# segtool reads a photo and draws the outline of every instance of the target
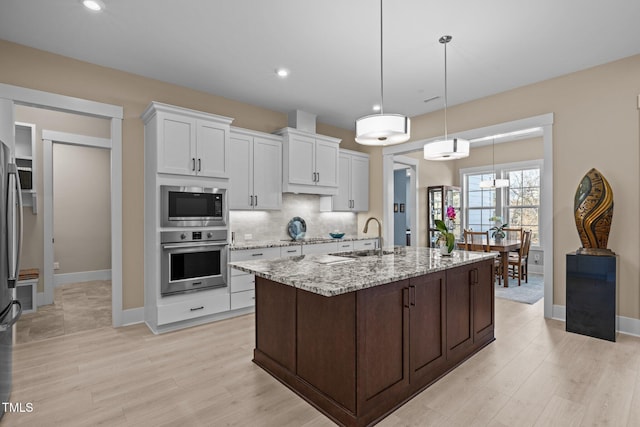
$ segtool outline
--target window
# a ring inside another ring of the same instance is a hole
[[[485,231],[490,229],[493,225],[489,219],[495,215],[496,209],[496,189],[486,189],[480,188],[480,181],[489,180],[494,178],[494,173],[478,173],[476,174],[466,174],[464,189],[466,197],[466,223],[465,227],[477,231]]]
[[[532,230],[531,239],[531,244],[538,247],[540,243],[539,226],[540,198],[540,167],[534,167],[532,168],[510,170],[506,171],[510,184],[508,188],[508,197],[505,204],[506,219],[511,227],[521,227]]]
[[[540,210],[542,161],[530,161],[504,165],[496,165],[495,170],[490,166],[460,170],[461,176],[464,210],[464,227],[476,231],[485,231],[494,226],[494,222],[489,219],[495,216],[501,216],[504,222],[511,227],[521,227],[532,230],[532,246],[540,246]],[[508,178],[510,183],[509,187],[502,189],[488,189],[480,188],[481,181],[495,178]]]

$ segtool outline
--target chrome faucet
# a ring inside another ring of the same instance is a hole
[[[377,223],[378,227],[378,239],[379,253],[380,257],[383,253],[382,236],[382,227],[380,222],[377,218],[373,217],[369,217],[366,221],[363,231],[363,233],[367,233],[368,231],[369,221],[373,220]]]

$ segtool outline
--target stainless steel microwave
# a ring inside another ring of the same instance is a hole
[[[161,190],[161,226],[166,227],[198,227],[223,226],[227,224],[228,211],[226,203],[226,189],[201,187],[171,186],[162,185]]]

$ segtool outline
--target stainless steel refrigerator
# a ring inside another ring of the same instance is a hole
[[[9,147],[4,141],[0,141],[0,402],[0,419],[4,415],[5,405],[1,403],[10,402],[12,379],[13,326],[20,316],[22,309],[19,301],[13,299],[15,285],[18,279],[20,254],[22,242],[22,204],[20,184],[16,164],[10,163],[11,152]]]

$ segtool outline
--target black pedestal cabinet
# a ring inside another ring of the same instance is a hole
[[[566,331],[572,332],[612,341],[616,341],[616,311],[618,299],[617,287],[618,267],[619,261],[617,255],[605,256],[599,256],[570,253],[566,255]]]

